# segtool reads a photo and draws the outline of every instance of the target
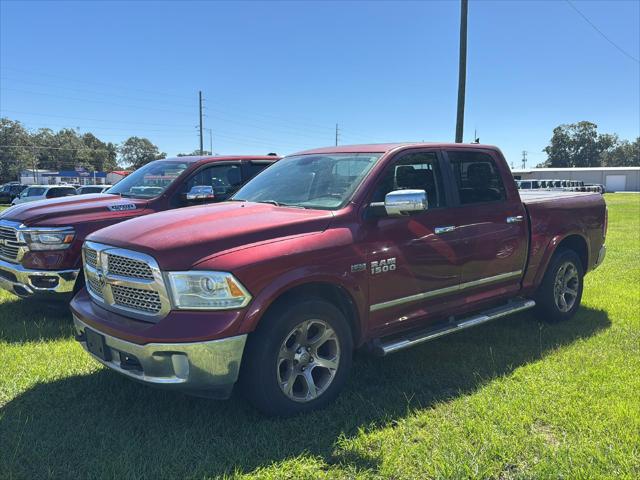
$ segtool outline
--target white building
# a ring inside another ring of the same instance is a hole
[[[640,191],[640,167],[593,167],[589,168],[546,168],[512,169],[513,178],[526,180],[533,179],[583,180],[585,184],[597,184],[604,185],[608,192],[623,191]]]

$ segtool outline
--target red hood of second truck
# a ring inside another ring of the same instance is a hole
[[[27,226],[72,226],[79,223],[97,220],[106,220],[111,217],[118,220],[124,217],[136,216],[147,206],[148,200],[128,198],[122,198],[116,195],[104,194],[90,194],[35,201],[16,205],[4,211],[1,217],[3,219],[21,222]],[[111,210],[123,205],[128,206],[134,205],[136,209],[118,210]]]
[[[225,202],[219,204],[176,209],[138,218],[102,229],[89,236],[87,240],[120,247],[146,253],[154,257],[162,269],[170,271],[187,270],[206,259],[234,249],[294,236],[324,231],[334,216],[330,211],[310,210],[246,202]]]

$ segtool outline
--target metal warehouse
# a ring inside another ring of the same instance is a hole
[[[621,191],[640,191],[640,167],[594,167],[590,168],[546,168],[516,169],[512,170],[514,178],[523,180],[538,179],[581,180],[586,184],[600,184],[605,186],[606,190],[610,192]]]

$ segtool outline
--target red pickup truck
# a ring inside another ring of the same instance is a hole
[[[584,275],[604,261],[607,211],[601,194],[544,192],[521,198],[502,153],[494,146],[422,143],[349,146],[312,150],[286,157],[248,182],[227,202],[160,213],[103,229],[89,236],[83,247],[87,288],[77,293],[71,304],[78,341],[98,360],[115,371],[145,383],[204,395],[226,397],[237,380],[251,403],[268,414],[289,415],[323,406],[336,397],[346,381],[354,348],[362,347],[383,355],[535,306],[544,319],[560,321],[571,317],[580,305]]]
[[[210,156],[206,157],[179,157],[151,162],[124,179],[104,194],[76,196],[22,204],[6,209],[0,216],[0,287],[21,297],[42,296],[62,296],[54,294],[69,294],[83,284],[77,281],[81,267],[81,247],[86,235],[101,228],[129,219],[165,210],[201,203],[217,202],[228,199],[238,186],[278,159],[273,156]]]

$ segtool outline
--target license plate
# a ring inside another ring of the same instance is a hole
[[[111,350],[107,347],[104,336],[88,328],[85,328],[85,335],[86,343],[88,351],[104,361],[111,361]]]

